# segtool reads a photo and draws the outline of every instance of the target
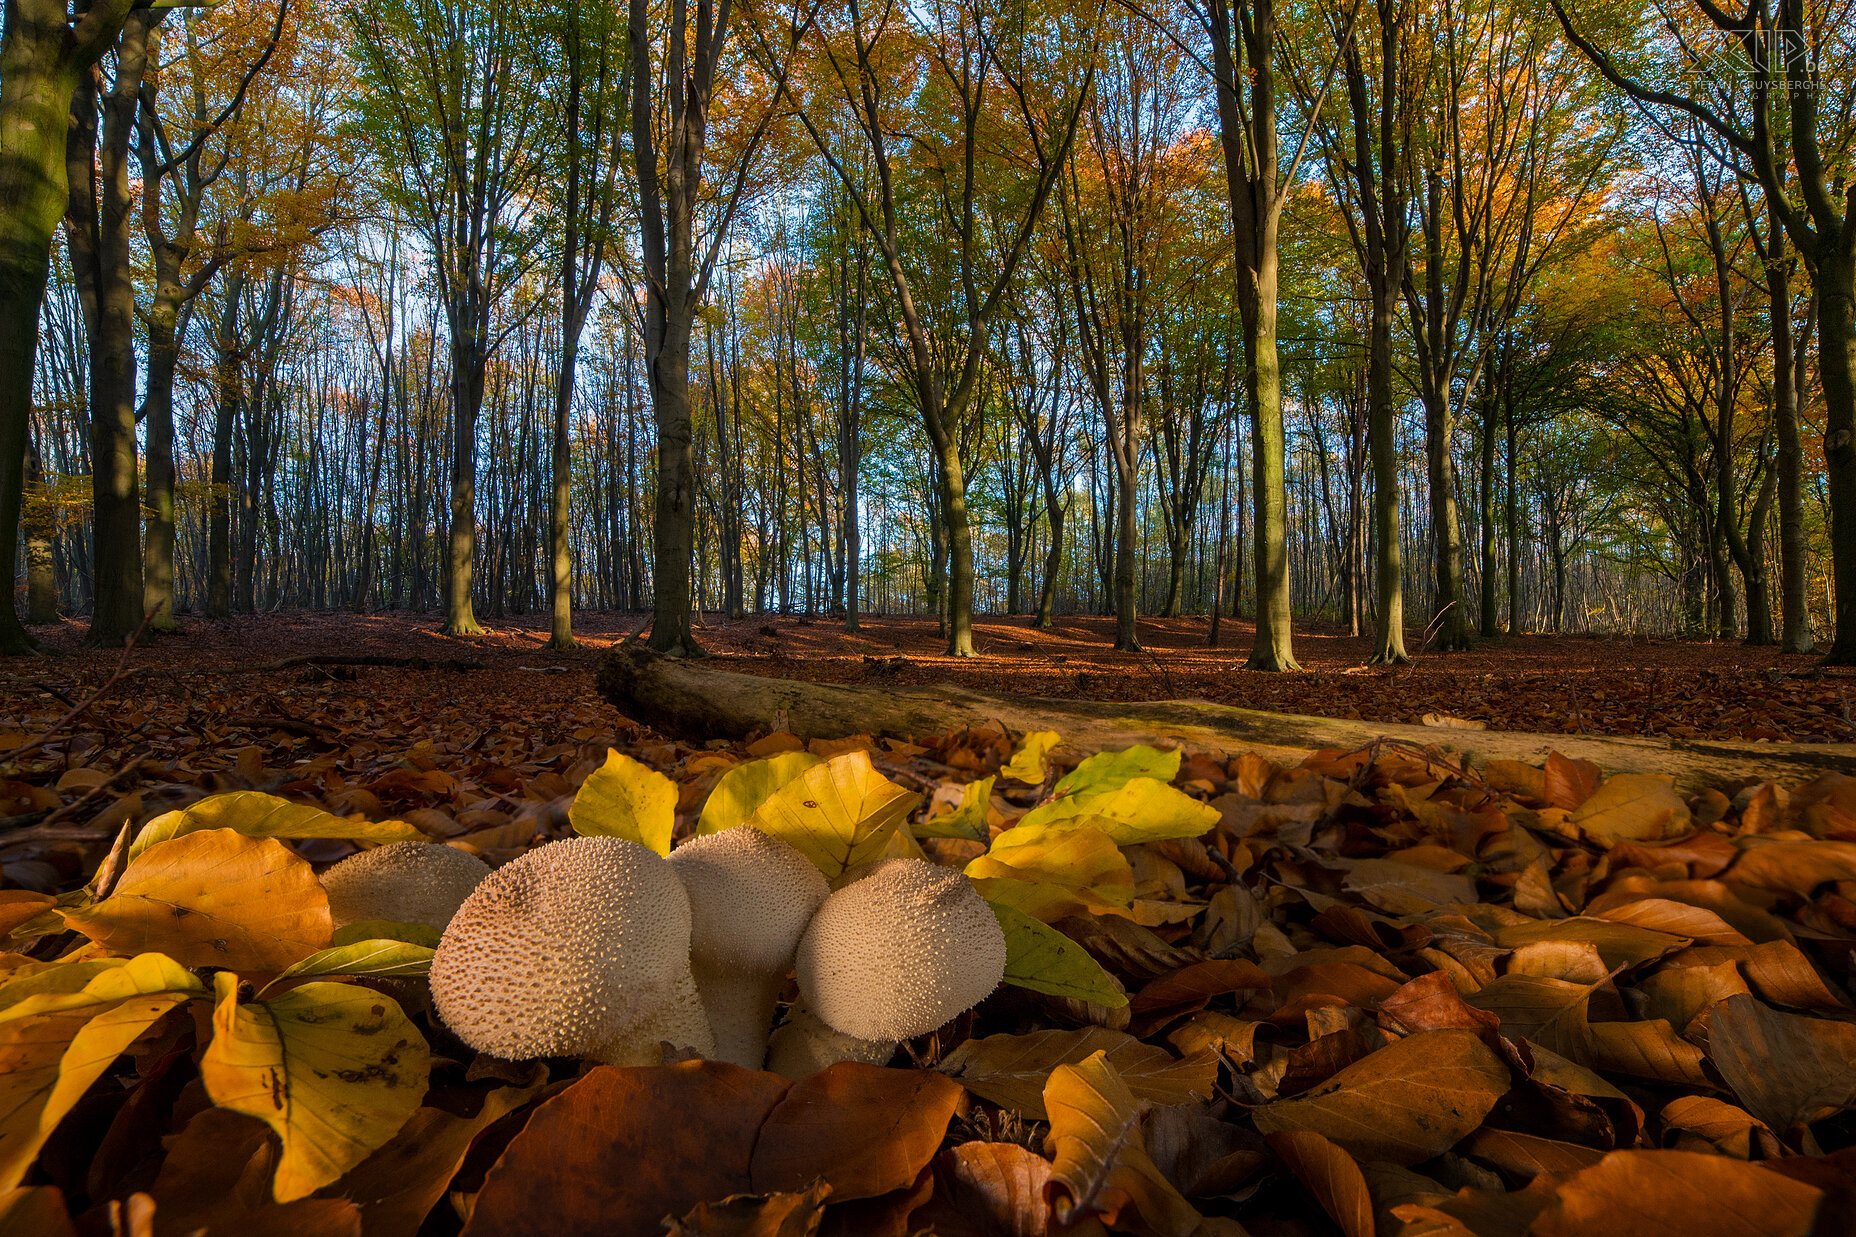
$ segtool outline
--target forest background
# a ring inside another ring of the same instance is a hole
[[[4,64],[5,344],[0,349],[0,512],[27,622],[88,613],[92,642],[117,645],[142,623],[293,607],[442,610],[454,635],[489,617],[551,610],[555,643],[570,643],[573,607],[654,612],[653,645],[693,652],[691,613],[934,614],[954,654],[972,651],[971,614],[1113,613],[1117,648],[1136,646],[1135,615],[1256,615],[1255,668],[1293,669],[1292,621],[1324,618],[1374,638],[1375,661],[1527,630],[1705,635],[1856,658],[1856,444],[1851,443],[1852,16],[1847,2],[1795,0],[1729,15],[1706,3],[1112,3],[518,5],[499,0],[359,0],[336,7],[236,0],[208,9],[94,3],[71,20],[9,5]],[[23,141],[68,80],[72,119],[62,143]],[[34,640],[4,607],[0,643],[19,651]],[[25,318],[35,262],[48,274],[41,311]]]

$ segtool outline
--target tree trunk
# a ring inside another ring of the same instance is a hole
[[[82,78],[74,92],[67,148],[72,269],[83,290],[90,350],[90,441],[93,475],[93,612],[85,643],[106,647],[120,646],[140,625],[144,616],[140,509],[136,433],[135,287],[129,249],[133,200],[128,169],[130,144],[151,31],[165,14],[138,10],[124,25],[118,46],[116,72],[111,91],[102,101],[101,137],[95,124],[98,101],[94,79]]]
[[[1768,267],[1774,364],[1777,487],[1778,491],[1782,621],[1781,644],[1785,653],[1809,653],[1814,648],[1806,594],[1806,551],[1802,490],[1803,453],[1799,415],[1804,349],[1802,340],[1792,340],[1789,273],[1782,260]],[[1774,227],[1772,235],[1779,238],[1784,234]]]
[[[1474,732],[1259,712],[1198,701],[1121,702],[983,694],[948,685],[899,689],[814,684],[741,674],[657,656],[635,644],[616,646],[601,657],[596,678],[599,693],[625,716],[671,734],[707,739],[783,729],[803,739],[865,734],[917,739],[995,722],[1016,733],[1053,729],[1076,751],[1121,750],[1139,742],[1227,753],[1256,752],[1276,761],[1295,762],[1316,749],[1361,749],[1382,738],[1423,745],[1476,771],[1492,760],[1518,760],[1538,765],[1550,753],[1593,761],[1608,773],[1635,772],[1669,775],[1684,794],[1760,780],[1799,783],[1826,773],[1846,771],[1856,760],[1856,744],[1813,744],[1597,737],[1493,731]]]
[[[39,325],[54,238],[70,202],[66,141],[74,93],[85,68],[108,47],[129,9],[128,0],[96,0],[71,30],[67,23],[67,5],[60,0],[8,0],[0,52],[0,579],[7,582],[6,596],[0,603],[0,656],[38,652],[40,646],[21,626],[12,597],[16,560]]]
[[[27,622],[34,624],[50,624],[58,622],[55,551],[56,531],[51,500],[45,489],[41,457],[35,445],[29,442],[25,460],[24,489],[27,497],[22,525],[26,555],[27,589]]]

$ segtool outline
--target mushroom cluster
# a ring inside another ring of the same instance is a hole
[[[800,1077],[842,1060],[886,1061],[900,1041],[932,1030],[987,996],[1004,976],[1007,944],[992,911],[963,874],[919,860],[882,861],[833,892],[813,863],[787,844],[744,825],[690,840],[664,858],[640,844],[615,838],[583,837],[549,843],[497,870],[477,885],[447,925],[430,969],[434,1004],[442,1020],[469,1046],[507,1060],[571,1054],[616,1064],[658,1064],[669,1049]],[[795,972],[800,999],[769,1045],[769,1032],[781,992]]]

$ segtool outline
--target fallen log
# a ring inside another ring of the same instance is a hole
[[[1233,754],[1250,751],[1289,764],[1318,749],[1353,750],[1385,737],[1435,748],[1466,762],[1472,771],[1491,760],[1517,760],[1538,766],[1550,752],[1593,761],[1606,771],[1668,774],[1685,793],[1763,781],[1799,784],[1829,771],[1856,774],[1856,744],[1814,744],[1594,736],[1442,728],[1269,713],[1195,700],[1118,702],[987,694],[949,685],[886,688],[801,682],[732,672],[700,661],[662,657],[633,642],[611,648],[601,657],[595,681],[600,694],[629,718],[669,734],[698,738],[736,738],[782,729],[804,739],[864,734],[902,738],[922,737],[998,722],[1014,734],[1055,729],[1070,747],[1087,751],[1112,750],[1143,743]]]

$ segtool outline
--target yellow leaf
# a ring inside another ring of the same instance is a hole
[[[189,833],[153,847],[131,863],[111,896],[89,906],[62,912],[71,927],[117,954],[161,951],[186,966],[209,966],[260,972],[279,972],[329,943],[332,925],[326,896],[308,864],[277,840],[246,837],[226,828]]]
[[[1586,837],[1605,845],[1619,839],[1660,839],[1686,833],[1692,817],[1687,804],[1674,789],[1670,777],[1646,774],[1617,774],[1607,779],[1572,815],[1571,819]]]
[[[1054,791],[1057,795],[1086,796],[1118,789],[1137,777],[1169,782],[1178,774],[1182,756],[1178,749],[1163,750],[1144,745],[1135,745],[1121,752],[1101,753],[1085,759],[1055,784]]]
[[[1156,778],[1136,777],[1119,786],[1105,791],[1057,798],[1030,810],[1015,828],[1064,822],[1095,827],[1121,845],[1174,838],[1196,837],[1219,823],[1220,812]]]
[[[1011,758],[1000,770],[999,776],[1010,780],[1033,785],[1041,785],[1048,774],[1046,757],[1050,751],[1061,743],[1060,735],[1054,731],[1038,731],[1026,734]]]
[[[960,802],[949,810],[933,815],[912,827],[915,837],[963,838],[983,842],[989,838],[988,809],[995,778],[990,776],[965,784]]]
[[[351,985],[311,982],[275,999],[240,1004],[236,976],[222,971],[216,977],[215,1033],[200,1062],[201,1078],[214,1104],[261,1119],[280,1136],[282,1147],[272,1190],[280,1204],[301,1198],[334,1181],[389,1141],[419,1106],[427,1087],[430,1050],[396,1003],[378,991]]]
[[[205,798],[187,807],[156,817],[140,830],[130,848],[129,857],[134,860],[151,847],[195,831],[213,829],[229,829],[246,836],[258,838],[333,838],[373,842],[424,841],[426,836],[409,823],[398,821],[369,822],[344,819],[316,807],[257,792],[233,792]]]
[[[1006,938],[1008,955],[1003,982],[1035,991],[1116,1007],[1127,1005],[1127,996],[1121,987],[1081,945],[1015,906],[995,902],[991,907]]]
[[[722,776],[711,791],[699,819],[697,834],[720,832],[744,823],[773,793],[823,761],[820,757],[805,751],[791,751],[737,765]]]
[[[585,779],[570,807],[569,816],[573,829],[581,835],[618,837],[641,843],[663,856],[670,853],[678,795],[676,784],[662,774],[612,749],[604,765]]]
[[[204,991],[197,979],[172,960],[159,954],[146,954],[97,971],[89,964],[73,965],[84,982],[73,991],[56,982],[12,1005],[0,1019],[0,1191],[16,1187],[56,1125],[128,1046],[165,1013]]]
[[[1054,1158],[1049,1191],[1055,1220],[1065,1225],[1097,1213],[1105,1224],[1172,1237],[1186,1237],[1200,1227],[1201,1217],[1160,1173],[1145,1148],[1141,1127],[1142,1107],[1101,1050],[1077,1064],[1055,1067],[1042,1095],[1051,1126],[1044,1150]],[[1125,1209],[1138,1213],[1142,1225],[1137,1227],[1120,1220]]]
[[[876,771],[866,752],[856,750],[813,767],[769,796],[755,811],[747,823],[800,851],[829,878],[882,855],[891,835],[920,801],[920,796],[896,785]]]
[[[1006,903],[1046,921],[1092,910],[1125,910],[1134,894],[1134,879],[1131,867],[1112,840],[1096,829],[1022,825],[999,835],[988,852],[968,862],[964,871],[987,900]]]

